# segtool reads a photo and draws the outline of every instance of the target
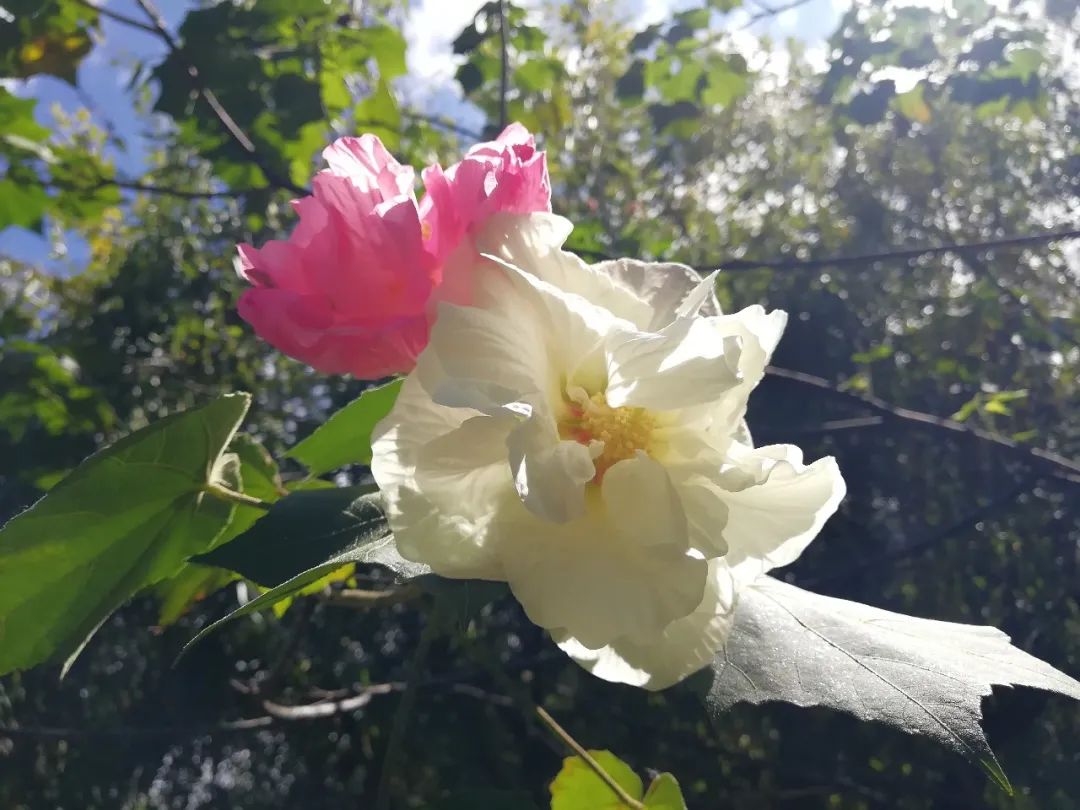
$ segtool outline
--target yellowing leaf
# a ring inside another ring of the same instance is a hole
[[[897,109],[908,120],[922,124],[928,123],[932,119],[931,111],[923,97],[924,84],[919,83],[912,90],[896,96],[894,102]]]

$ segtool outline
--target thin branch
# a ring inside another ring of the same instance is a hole
[[[157,35],[157,29],[153,26],[118,12],[113,11],[89,0],[72,0],[72,2],[92,10],[104,17],[127,26],[139,29],[152,34]]]
[[[830,420],[816,425],[787,427],[771,426],[755,427],[753,434],[755,438],[766,437],[777,437],[777,441],[786,441],[797,438],[801,439],[817,437],[823,435],[851,430],[881,426],[885,420],[880,416],[865,416],[845,419]]]
[[[499,0],[498,8],[501,57],[499,124],[500,132],[508,125],[509,66],[509,45],[508,16],[506,0]]]
[[[1073,483],[1080,483],[1080,463],[1044,449],[1028,447],[999,434],[966,425],[957,421],[894,405],[874,396],[843,390],[826,379],[798,371],[771,366],[766,369],[768,375],[821,391],[833,397],[863,406],[889,419],[920,425],[941,431],[969,437],[997,446],[1048,474]]]
[[[630,796],[626,791],[589,753],[583,746],[579,743],[541,706],[537,705],[534,712],[552,731],[556,735],[612,790],[623,804],[635,810],[644,810],[644,804]]]
[[[793,0],[780,6],[765,5],[767,4],[755,0],[755,4],[763,10],[753,15],[749,19],[739,30],[743,30],[750,27],[764,19],[779,15],[784,12],[799,7],[811,1],[809,0]]]
[[[403,751],[406,730],[415,704],[420,677],[433,641],[438,632],[438,626],[434,620],[429,619],[422,632],[409,667],[404,692],[394,716],[386,749],[380,769],[380,775],[373,810],[389,810],[393,782],[398,763]]]
[[[294,721],[320,719],[354,711],[367,705],[375,696],[388,694],[405,689],[405,683],[391,682],[370,686],[349,697],[335,700],[326,700],[304,705],[286,705],[267,700],[262,701],[263,708],[271,716],[279,720]]]
[[[210,495],[224,501],[231,502],[260,509],[264,511],[268,511],[273,507],[271,503],[250,495],[232,490],[215,483],[208,483],[203,491]]]
[[[728,259],[705,265],[691,265],[696,272],[707,274],[719,269],[728,272],[745,272],[758,270],[799,271],[861,266],[877,262],[907,260],[926,256],[967,251],[983,251],[1001,247],[1014,247],[1080,238],[1080,229],[1065,230],[1013,236],[964,244],[949,244],[883,251],[873,253],[806,260],[774,260]],[[571,252],[603,260],[616,258],[602,251],[570,248]]]
[[[201,75],[194,63],[188,58],[184,49],[168,29],[164,19],[151,0],[135,0],[151,22],[158,35],[167,45],[172,53],[182,60],[187,70],[192,86],[208,105],[231,137],[248,155],[253,164],[259,168],[270,183],[298,194],[307,194],[306,190],[280,175],[262,159],[254,143],[227,111],[210,88],[203,81]]]
[[[234,199],[249,193],[266,191],[266,187],[224,190],[220,191],[201,191],[189,190],[125,179],[100,178],[92,185],[81,185],[65,183],[51,179],[42,183],[46,187],[78,194],[92,195],[103,189],[112,187],[144,193],[175,197],[183,199],[206,199],[225,198]]]

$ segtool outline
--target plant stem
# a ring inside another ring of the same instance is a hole
[[[208,483],[204,489],[205,492],[221,500],[269,511],[273,507],[271,503],[249,495],[226,488],[218,484]]]
[[[491,674],[501,689],[506,691],[518,707],[522,709],[527,719],[532,720],[534,714],[603,781],[615,794],[623,805],[634,810],[644,810],[644,805],[629,795],[626,791],[580,743],[566,730],[541,706],[535,703],[525,689],[520,681],[514,681],[503,669],[498,661],[491,661],[487,656],[474,656]]]

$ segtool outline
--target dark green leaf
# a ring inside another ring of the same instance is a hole
[[[456,77],[466,95],[470,94],[482,86],[484,79],[483,72],[472,62],[468,62],[460,66],[456,74]]]
[[[355,499],[343,506],[344,498],[339,498],[335,505],[323,504],[326,508],[310,514],[312,522],[319,521],[328,535],[332,535],[341,551],[276,586],[203,630],[185,647],[183,652],[228,621],[264,609],[292,596],[331,572],[350,564],[378,565],[390,569],[402,579],[409,579],[430,572],[426,566],[404,560],[397,551],[393,538],[388,532],[376,494],[367,494]],[[307,539],[326,548],[332,545],[327,536],[318,534],[320,527],[315,525],[312,530],[292,535],[292,540],[299,542]],[[264,556],[270,556],[280,549],[293,554],[295,549],[289,550],[287,542],[274,541],[274,546],[268,549],[268,534],[263,534],[264,541],[252,544],[251,551],[262,545]],[[234,562],[269,578],[276,573],[273,565],[268,572],[251,555]],[[294,493],[279,503],[303,496],[341,492],[353,494],[347,490],[319,491]],[[285,531],[301,529],[292,519],[282,524]],[[267,518],[277,522],[272,513]],[[220,550],[230,549],[224,545]]]
[[[336,557],[346,550],[388,535],[389,531],[377,497],[368,487],[349,487],[293,492],[279,501],[247,531],[232,541],[196,558],[196,562],[228,569],[265,586],[277,586],[303,572]]]
[[[802,706],[824,706],[848,712],[862,720],[881,722],[909,733],[925,735],[983,766],[994,781],[1007,791],[1011,788],[980,727],[982,697],[990,695],[993,685],[1022,685],[1061,693],[1080,699],[1080,683],[1009,644],[1008,636],[993,628],[932,621],[892,613],[869,606],[814,594],[765,576],[741,592],[730,637],[713,666],[715,677],[708,699],[711,710],[718,713],[739,702],[783,701]]]

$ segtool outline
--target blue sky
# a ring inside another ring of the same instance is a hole
[[[138,177],[142,172],[151,143],[146,134],[147,119],[139,114],[126,87],[137,64],[152,66],[164,56],[165,46],[157,37],[106,18],[102,19],[101,40],[79,68],[79,92],[61,80],[45,76],[9,85],[16,94],[38,99],[37,116],[43,125],[52,126],[52,105],[58,105],[70,112],[87,106],[97,123],[114,131],[124,140],[124,148],[109,150],[121,175]],[[475,129],[484,123],[479,111],[462,101],[453,77],[457,64],[449,46],[458,32],[468,24],[484,0],[412,0],[405,27],[410,76],[401,88],[406,102],[449,115]],[[819,46],[831,32],[848,0],[811,0],[803,5],[748,26],[749,18],[764,6],[783,6],[790,0],[745,0],[746,6],[729,15],[725,23],[741,37],[767,34],[779,41],[791,36]],[[85,264],[88,254],[86,247],[78,238],[68,238],[68,256],[50,260],[48,240],[35,233],[13,227],[0,231],[0,255],[41,264],[58,272]],[[663,20],[673,12],[700,5],[700,0],[622,0],[621,13],[638,27]],[[195,0],[159,0],[158,4],[172,30],[176,29]],[[143,15],[135,0],[105,0],[104,7],[140,20]],[[544,0],[525,0],[524,6],[539,6]]]

